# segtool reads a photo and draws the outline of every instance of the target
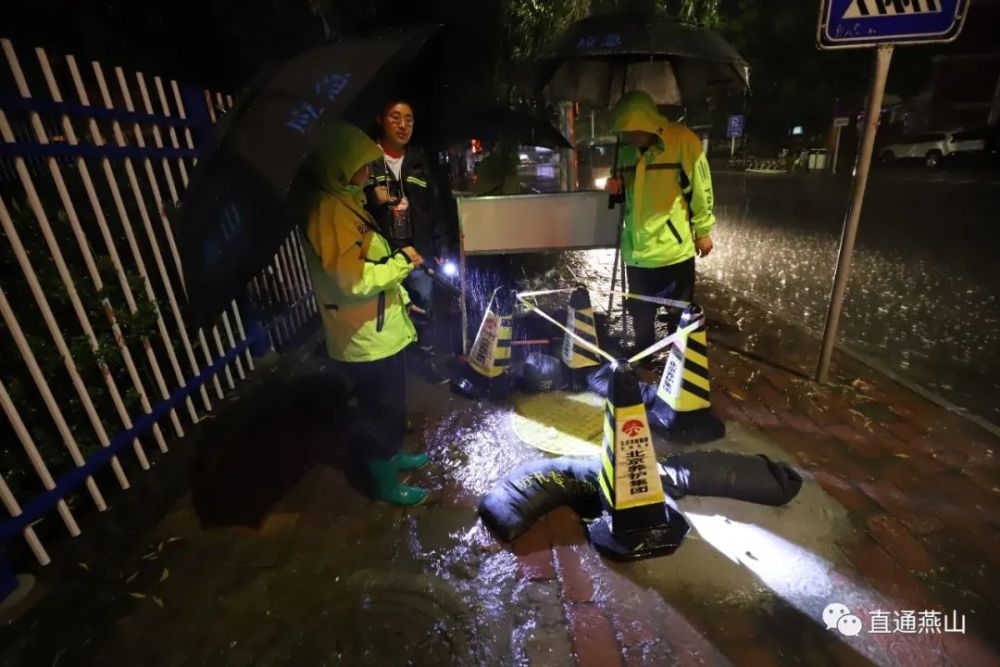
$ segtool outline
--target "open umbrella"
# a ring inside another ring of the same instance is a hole
[[[302,54],[258,77],[218,129],[184,199],[176,228],[183,267],[190,322],[197,327],[209,325],[255,274],[268,264],[296,221],[296,215],[290,215],[285,201],[301,165],[331,123],[341,119],[365,124],[372,117],[387,93],[420,49],[431,31],[422,29],[404,37],[363,38],[348,37]]]
[[[732,86],[749,87],[748,66],[732,46],[714,31],[686,25],[669,16],[623,11],[590,16],[574,23],[545,50],[536,65],[537,85],[550,99],[576,101],[596,107],[609,107],[628,91],[644,90],[659,104],[679,105],[701,97],[719,87]],[[619,246],[616,250],[611,288],[613,294],[619,270],[623,271]],[[619,147],[616,143],[612,175],[617,175]],[[609,198],[609,207],[614,206],[614,199]],[[620,224],[624,224],[624,208]]]
[[[749,86],[748,66],[732,46],[714,31],[687,25],[666,15],[647,15],[629,11],[592,15],[574,23],[553,41],[536,63],[537,82],[550,99],[579,101],[597,107],[610,107],[625,91],[644,90],[659,104],[679,104],[700,97],[721,85]]]

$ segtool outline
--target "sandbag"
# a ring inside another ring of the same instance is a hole
[[[568,505],[584,519],[599,517],[601,509],[598,481],[600,458],[561,457],[524,463],[495,486],[480,502],[478,511],[486,527],[502,541],[512,541],[528,530],[538,519],[559,506]],[[714,450],[671,455],[659,458],[661,479],[665,492],[670,498],[679,499],[685,496],[715,496],[774,506],[784,505],[794,498],[801,488],[802,478],[787,464],[773,461],[763,455],[753,455]]]
[[[587,379],[587,387],[593,392],[606,398],[609,385],[613,372],[610,363],[606,363],[590,374]],[[655,401],[658,385],[639,381],[639,384],[643,402],[647,407],[652,406]]]
[[[485,525],[501,540],[512,541],[529,529],[535,522],[551,510],[566,504],[584,518],[595,518],[601,513],[601,507],[597,480],[600,462],[598,458],[560,457],[529,462],[520,466],[488,492],[479,505],[478,511]]]
[[[681,498],[687,495],[727,497],[759,504],[778,506],[786,504],[798,494],[802,484],[802,477],[787,464],[773,461],[764,455],[752,455],[716,450],[688,452],[666,456],[659,459],[665,472],[661,475],[665,491],[674,498]]]
[[[527,355],[519,370],[517,386],[523,390],[532,393],[547,392],[566,388],[562,362],[559,358],[539,352],[532,352]]]

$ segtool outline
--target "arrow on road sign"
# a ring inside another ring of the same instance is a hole
[[[944,10],[937,0],[853,0],[842,17],[845,19],[853,19],[869,17],[926,14],[940,13]]]

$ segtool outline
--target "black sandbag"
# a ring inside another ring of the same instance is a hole
[[[798,494],[802,484],[802,477],[787,464],[773,461],[763,454],[754,455],[715,450],[680,453],[659,458],[666,473],[661,476],[667,493],[674,498],[681,498],[687,495],[726,497],[764,505],[780,506],[786,504]]]
[[[594,518],[600,514],[601,508],[597,479],[600,463],[599,458],[560,457],[534,461],[521,465],[491,490],[480,502],[478,511],[486,527],[503,541],[511,541],[517,538],[548,512],[562,505],[568,505],[583,518]]]
[[[613,372],[610,363],[606,363],[590,374],[587,379],[587,386],[593,392],[603,397],[607,396],[608,388]],[[648,408],[654,404],[658,387],[656,384],[645,383],[640,381],[639,384],[643,402]]]
[[[566,381],[564,377],[562,361],[556,357],[538,352],[533,352],[528,354],[520,368],[517,383],[518,387],[525,391],[533,393],[553,391],[566,388]]]

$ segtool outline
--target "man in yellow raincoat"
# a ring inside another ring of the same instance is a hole
[[[365,459],[374,484],[375,499],[400,505],[413,505],[424,500],[427,491],[398,483],[397,472],[419,468],[429,463],[426,454],[405,454],[400,451],[406,431],[406,369],[404,351],[416,338],[416,331],[407,313],[409,298],[401,283],[424,260],[411,245],[394,252],[387,240],[375,231],[375,222],[365,210],[362,188],[369,176],[369,164],[382,157],[382,149],[359,128],[340,122],[330,129],[318,150],[308,160],[305,168],[317,192],[304,230],[308,241],[305,253],[323,323],[328,354],[340,364],[352,382],[359,409],[354,446]]]
[[[712,250],[711,232],[715,223],[713,193],[709,166],[698,137],[686,127],[670,122],[659,113],[652,98],[646,92],[630,92],[623,96],[613,109],[612,130],[624,139],[618,162],[619,174],[607,181],[606,190],[614,195],[625,194],[625,223],[621,239],[621,251],[625,263],[630,293],[689,302],[693,297],[695,278],[695,256],[706,257]],[[641,351],[655,342],[654,323],[658,305],[631,299],[629,303],[636,331],[636,347]]]

